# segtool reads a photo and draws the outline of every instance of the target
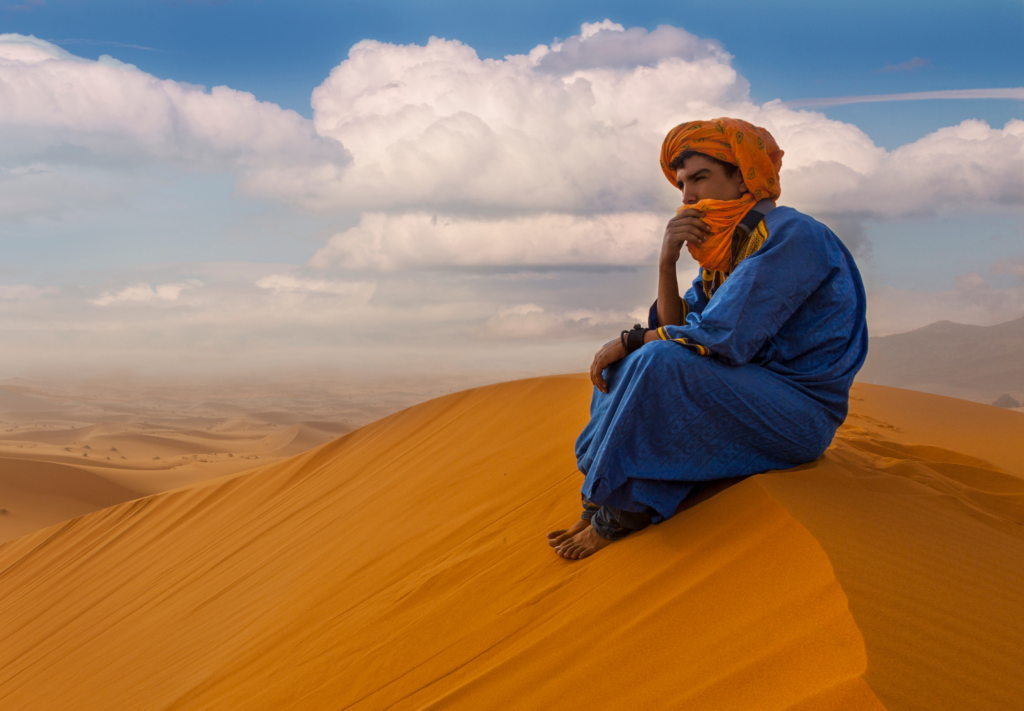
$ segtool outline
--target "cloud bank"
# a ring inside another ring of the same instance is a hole
[[[83,349],[93,330],[116,340],[93,343],[96,353],[117,347],[126,353],[173,354],[185,344],[215,360],[232,353],[286,351],[289,347],[338,348],[355,332],[389,348],[467,343],[599,338],[637,321],[653,296],[653,269],[665,225],[681,198],[657,168],[659,146],[667,129],[684,120],[730,115],[767,127],[785,150],[781,201],[827,221],[853,247],[863,246],[863,221],[1019,209],[1024,205],[1024,120],[996,127],[972,119],[891,151],[876,146],[860,128],[781,101],[756,104],[725,47],[676,27],[628,28],[607,20],[582,25],[579,35],[499,59],[483,58],[461,41],[432,38],[424,45],[397,45],[367,40],[358,43],[312,94],[313,120],[228,87],[206,88],[156,77],[106,55],[95,62],[33,37],[0,34],[0,220],[58,221],[74,210],[130,202],[138,174],[208,172],[231,176],[237,196],[336,219],[344,228],[309,249],[307,264],[248,266],[233,276],[212,275],[193,265],[106,279],[100,288],[21,284],[0,285],[0,324],[24,357]],[[885,331],[920,325],[923,318],[1011,317],[1024,309],[1018,286],[994,288],[976,274],[936,299],[893,290],[875,293],[871,316]],[[996,273],[1018,277],[1019,263],[1007,261]],[[890,100],[885,97],[844,97],[851,100]]]
[[[731,56],[715,42],[700,39],[682,29],[664,26],[650,32],[606,22],[584,26],[579,36],[500,60],[481,59],[463,43],[433,38],[424,46],[360,42],[312,95],[317,131],[342,143],[353,155],[353,163],[326,182],[306,181],[298,193],[282,183],[253,186],[267,194],[311,208],[366,213],[359,227],[337,235],[309,264],[390,268],[397,264],[493,264],[502,254],[509,264],[603,263],[619,258],[622,237],[598,228],[584,250],[570,222],[581,229],[597,215],[629,216],[623,235],[633,244],[625,263],[649,262],[661,241],[657,225],[670,217],[680,195],[657,171],[658,148],[666,130],[682,120],[727,115],[740,117],[770,129],[786,151],[782,175],[783,202],[851,229],[843,236],[857,248],[860,220],[930,215],[943,210],[1024,203],[1024,122],[1012,121],[1001,130],[973,120],[887,153],[856,127],[774,101],[759,106],[750,99],[748,83],[731,67]],[[544,235],[544,257],[527,243],[533,235]],[[530,219],[530,230],[516,230],[514,224]]]
[[[312,94],[313,121],[225,86],[206,89],[153,76],[106,56],[90,62],[37,38],[0,34],[0,179],[17,177],[21,190],[51,192],[34,202],[30,193],[0,206],[14,215],[19,205],[42,211],[58,190],[70,200],[97,199],[97,182],[75,173],[84,164],[107,164],[119,160],[232,173],[242,194],[328,214],[362,215],[360,226],[337,234],[309,261],[312,267],[380,268],[491,265],[646,263],[657,250],[660,228],[679,202],[679,192],[657,170],[658,147],[665,132],[679,121],[730,114],[769,128],[785,150],[782,202],[840,224],[855,225],[844,237],[856,247],[859,220],[928,215],[943,210],[1024,203],[1024,122],[1014,121],[999,129],[971,120],[887,153],[856,127],[774,101],[758,106],[722,46],[675,27],[629,28],[607,21],[583,25],[579,35],[502,59],[481,59],[471,47],[455,40],[432,38],[424,45],[395,45],[369,40],[359,42]]]

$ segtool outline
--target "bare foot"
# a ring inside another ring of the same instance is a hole
[[[585,558],[614,542],[599,536],[592,527],[588,526],[571,538],[556,548],[556,553],[564,558],[574,560]]]
[[[568,529],[554,531],[547,534],[549,545],[556,548],[564,542],[590,526],[590,520],[581,518]]]

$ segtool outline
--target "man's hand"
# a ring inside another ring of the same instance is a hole
[[[660,259],[661,266],[675,265],[679,260],[682,248],[686,242],[692,242],[699,246],[711,232],[711,228],[702,221],[703,212],[693,209],[688,209],[680,212],[670,220],[666,228],[663,243]]]
[[[591,368],[591,378],[594,385],[603,393],[608,394],[608,385],[603,377],[602,372],[608,366],[621,360],[626,357],[626,351],[619,338],[605,344],[595,355]]]

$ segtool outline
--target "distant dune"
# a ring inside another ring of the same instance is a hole
[[[147,398],[141,406],[130,402],[56,402],[41,395],[27,396],[28,387],[20,387],[21,393],[0,389],[0,404],[11,408],[0,413],[0,510],[0,543],[62,521],[125,501],[245,471],[304,452],[355,428],[349,424],[327,421],[307,421],[301,412],[272,411],[238,415],[230,404],[220,408],[216,414],[194,415],[198,407],[184,402]]]
[[[851,413],[825,458],[796,469],[755,476],[584,561],[563,561],[545,544],[544,533],[578,518],[580,476],[575,467],[572,442],[585,421],[591,388],[583,375],[512,382],[448,395],[382,419],[311,451],[241,475],[117,505],[0,545],[0,709],[716,709],[914,709],[985,710],[1022,708],[1024,632],[1024,418],[1018,413],[932,395],[861,384],[854,389]],[[296,425],[292,442],[309,431]]]
[[[858,377],[858,381],[906,388],[988,403],[1006,393],[1024,403],[1024,318],[992,326],[974,326],[942,321],[907,333],[871,338],[868,358]]]
[[[0,387],[0,413],[9,412],[36,412],[58,410],[59,406],[44,399],[25,395]]]

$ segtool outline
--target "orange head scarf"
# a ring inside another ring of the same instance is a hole
[[[780,196],[779,172],[784,153],[769,132],[742,120],[730,118],[718,118],[707,121],[689,121],[671,129],[663,142],[660,161],[662,170],[673,186],[677,185],[677,174],[669,168],[671,161],[684,151],[691,150],[739,167],[748,192],[739,199],[726,201],[706,199],[692,205],[684,205],[677,210],[696,209],[704,213],[703,220],[713,231],[699,248],[687,241],[687,247],[691,255],[706,269],[728,272],[732,266],[731,237],[735,229],[753,206],[761,199],[768,198],[775,200]]]

